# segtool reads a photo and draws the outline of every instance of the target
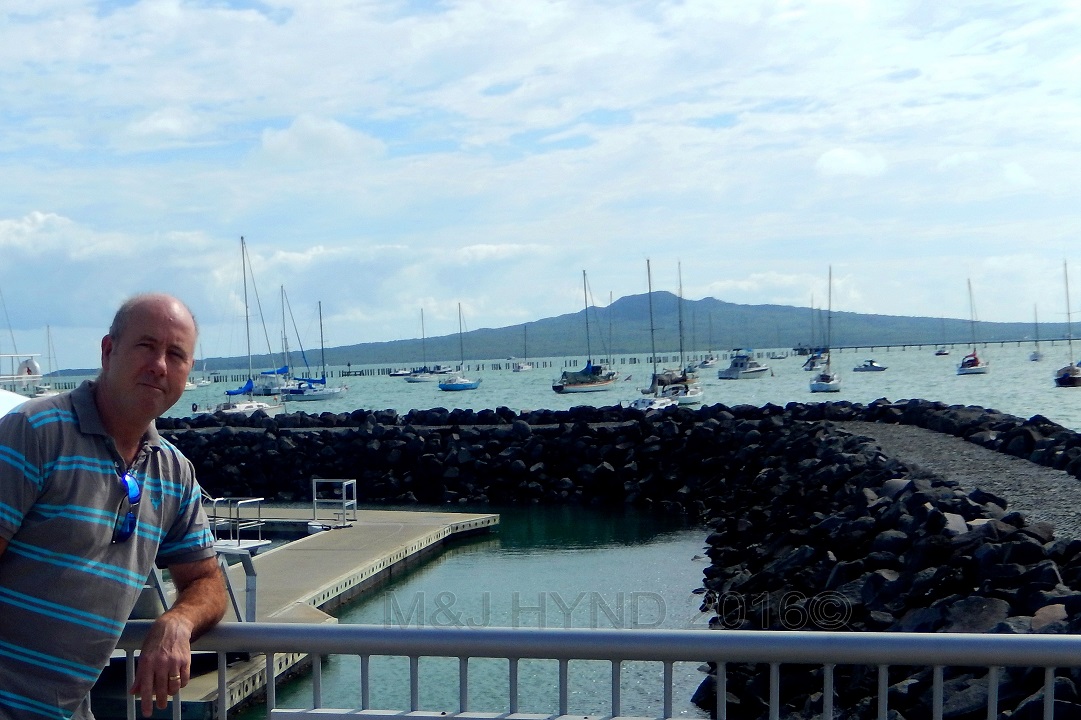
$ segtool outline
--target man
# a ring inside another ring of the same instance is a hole
[[[70,393],[29,401],[0,420],[0,719],[90,717],[89,691],[109,659],[154,562],[169,569],[178,594],[173,605],[154,622],[142,647],[131,692],[140,696],[142,715],[151,715],[154,703],[160,708],[189,681],[190,642],[218,622],[225,612],[225,590],[191,462],[158,435],[153,422],[180,398],[193,364],[197,330],[193,315],[181,301],[163,294],[143,294],[130,299],[118,311],[101,345],[102,369],[96,381],[87,381]]]

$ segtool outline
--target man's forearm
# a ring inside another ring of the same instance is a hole
[[[172,605],[165,615],[179,615],[190,624],[192,642],[216,624],[223,618],[227,603],[225,587],[219,570],[215,575],[203,576],[190,581],[182,588],[178,588],[178,593]]]

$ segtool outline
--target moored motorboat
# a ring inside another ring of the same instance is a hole
[[[472,380],[467,378],[461,374],[453,374],[438,382],[439,389],[445,391],[460,391],[477,389],[481,383],[481,379]]]
[[[878,363],[873,359],[867,359],[860,365],[853,368],[853,372],[879,372],[884,371],[888,368]]]
[[[771,372],[770,366],[759,363],[748,351],[736,354],[732,356],[729,367],[718,371],[717,375],[718,379],[751,379],[764,377]]]

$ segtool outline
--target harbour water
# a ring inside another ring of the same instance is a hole
[[[810,373],[801,369],[804,358],[794,355],[773,361],[768,355],[787,351],[756,350],[755,355],[772,369],[768,376],[753,380],[718,380],[716,371],[727,366],[730,353],[720,353],[717,367],[701,371],[700,380],[705,390],[705,403],[732,405],[844,400],[866,403],[882,398],[894,401],[916,398],[963,405],[978,405],[1026,418],[1039,413],[1071,429],[1081,431],[1081,389],[1056,388],[1051,380],[1055,370],[1070,361],[1066,343],[1042,343],[1043,361],[1029,361],[1032,343],[979,346],[980,356],[990,361],[992,371],[985,375],[957,376],[956,365],[970,348],[955,345],[949,356],[935,356],[931,347],[833,351],[833,367],[844,377],[840,393],[810,394],[808,387]],[[557,395],[550,386],[564,368],[581,368],[584,358],[552,358],[533,360],[539,367],[529,372],[512,372],[508,361],[467,361],[468,374],[483,379],[478,390],[459,392],[441,392],[435,383],[407,383],[401,378],[382,375],[339,377],[346,368],[330,368],[331,382],[342,382],[350,389],[332,401],[290,404],[287,409],[314,413],[393,409],[403,414],[411,409],[454,408],[484,409],[504,406],[513,410],[564,409],[580,405],[627,405],[649,381],[651,366],[645,356],[617,356],[612,365],[625,379],[606,392]],[[169,413],[174,416],[191,415],[193,403],[203,409],[224,399],[223,391],[237,386],[223,382],[189,391]],[[851,369],[870,357],[889,368],[883,372],[855,372]],[[678,353],[663,356],[662,367],[679,367]],[[375,372],[386,368],[352,365],[349,370]]]
[[[699,612],[700,596],[692,592],[702,585],[704,530],[671,518],[663,519],[630,510],[608,513],[575,508],[502,508],[500,530],[492,536],[463,542],[342,610],[338,621],[395,627],[654,628],[705,629],[709,618]],[[621,698],[623,715],[658,717],[662,714],[660,663],[626,663],[621,669]],[[571,664],[570,714],[607,715],[612,672],[608,663],[586,662]],[[506,660],[478,659],[470,661],[470,709],[482,712],[508,713],[508,666]],[[558,706],[558,665],[553,661],[521,661],[519,691],[520,712],[549,712]],[[409,708],[408,662],[403,658],[377,657],[370,662],[372,708]],[[453,660],[422,658],[420,703],[423,710],[454,710],[458,706],[458,664]],[[359,707],[359,659],[338,657],[324,661],[321,674],[325,707]],[[703,676],[695,662],[674,667],[674,712],[686,717],[706,717],[689,700]],[[279,691],[279,707],[309,707],[312,682],[302,679]]]

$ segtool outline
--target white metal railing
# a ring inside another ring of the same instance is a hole
[[[356,479],[331,479],[312,477],[311,482],[312,504],[312,522],[318,524],[320,507],[338,508],[333,513],[339,524],[344,525],[358,520]],[[338,496],[325,499],[319,497],[320,486],[331,485],[331,491]]]
[[[664,671],[656,696],[663,698],[663,718],[673,717],[672,666],[678,662],[717,662],[717,718],[726,718],[726,663],[769,664],[769,717],[780,718],[780,666],[788,663],[823,667],[823,717],[833,717],[835,700],[833,680],[835,666],[858,665],[878,668],[878,718],[887,718],[888,673],[890,665],[933,667],[933,717],[940,720],[943,710],[943,668],[950,666],[990,668],[987,717],[998,718],[998,680],[1002,666],[1044,668],[1044,718],[1053,718],[1055,669],[1081,666],[1081,635],[1031,635],[822,632],[480,628],[410,628],[351,625],[256,623],[223,623],[198,641],[194,649],[218,653],[218,719],[227,717],[228,677],[225,652],[265,653],[265,676],[274,676],[275,654],[304,653],[320,657],[336,655],[360,657],[360,708],[323,708],[320,662],[312,662],[312,708],[284,709],[276,707],[275,683],[266,684],[267,717],[338,719],[371,709],[369,660],[377,655],[409,658],[410,707],[377,709],[381,715],[419,712],[419,657],[458,659],[458,708],[444,708],[444,715],[474,718],[486,712],[469,707],[470,658],[501,658],[509,661],[509,714],[519,713],[519,659],[558,660],[558,705],[547,717],[568,715],[570,662],[576,660],[610,661],[613,679],[607,717],[621,715],[620,668],[624,661],[660,661]],[[123,633],[119,647],[127,652],[128,675],[133,678],[135,655],[150,621],[131,621]],[[135,718],[135,700],[128,700],[128,718]],[[173,717],[180,718],[180,703],[173,702]]]
[[[216,545],[220,547],[227,542],[237,547],[242,547],[246,541],[260,547],[263,543],[263,529],[264,524],[261,505],[264,497],[212,497],[204,491],[202,497],[203,504],[206,510]],[[255,537],[242,538],[243,530],[257,530]],[[243,510],[254,508],[254,517],[244,517]],[[224,507],[224,514],[218,513]]]

